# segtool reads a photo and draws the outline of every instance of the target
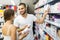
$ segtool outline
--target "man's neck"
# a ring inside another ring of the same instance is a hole
[[[27,13],[26,13],[22,15],[25,19],[27,17]]]

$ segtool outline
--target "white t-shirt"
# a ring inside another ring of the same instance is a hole
[[[33,15],[31,14],[27,14],[27,17],[25,18],[20,15],[16,17],[14,21],[14,25],[20,28],[24,26],[25,25],[30,24],[31,28],[30,26],[30,31],[29,34],[22,40],[33,40],[34,38],[33,37],[33,33],[32,29],[33,25],[33,21],[36,21],[37,18]]]

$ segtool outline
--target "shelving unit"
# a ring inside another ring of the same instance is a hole
[[[5,37],[2,36],[2,27],[0,25],[0,40],[1,40]]]
[[[0,39],[3,39],[2,32],[0,32]]]
[[[0,39],[3,39],[2,32],[2,26],[4,23],[4,22],[1,18],[0,20]]]
[[[44,30],[46,32],[55,40],[59,40],[60,38],[56,35],[52,35],[51,30],[47,30],[46,28],[40,26],[40,28]],[[43,24],[43,26],[44,26],[44,25]]]
[[[45,31],[49,36],[53,38],[53,40],[60,40],[60,39],[57,34],[51,32],[53,32],[53,27],[49,28],[51,27],[47,28],[45,23],[49,23],[50,25],[54,25],[54,28],[57,28],[55,29],[60,28],[60,23],[52,21],[48,19],[45,19],[43,24],[40,24],[39,27],[41,30],[39,32],[42,30],[44,31],[41,32],[44,32]],[[40,5],[39,1],[35,6],[35,11],[33,11],[37,14],[41,14],[40,15],[44,13],[44,7],[47,3],[48,4],[51,6],[55,4],[56,3],[60,2],[60,0],[49,0],[51,1],[47,2],[44,4],[38,6],[39,3]],[[56,11],[52,12],[49,12],[48,16],[49,15],[60,15],[60,12],[56,13]],[[42,35],[40,36],[44,39],[42,40],[46,40],[44,38],[46,37],[42,37]],[[41,12],[41,10],[42,10],[42,11]]]

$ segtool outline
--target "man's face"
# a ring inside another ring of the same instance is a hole
[[[24,5],[20,5],[18,8],[21,15],[25,14],[26,10],[26,6],[25,8]]]

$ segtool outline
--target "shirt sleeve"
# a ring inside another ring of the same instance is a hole
[[[33,21],[36,21],[37,19],[37,17],[33,15],[32,16]]]
[[[13,24],[17,27],[19,27],[18,19],[16,18],[15,17]]]

